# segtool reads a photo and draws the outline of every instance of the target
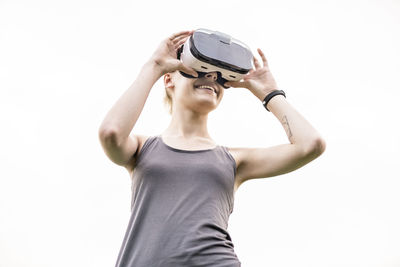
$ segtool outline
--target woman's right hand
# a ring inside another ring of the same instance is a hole
[[[175,33],[162,41],[156,51],[152,55],[151,59],[156,65],[159,69],[162,75],[179,70],[196,77],[198,76],[197,72],[191,68],[184,65],[181,61],[177,59],[177,51],[193,33],[193,31],[184,31]]]

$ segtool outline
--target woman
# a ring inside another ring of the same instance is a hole
[[[179,71],[198,77],[196,71],[184,65],[177,58],[177,50],[194,31],[183,31],[166,38],[142,68],[137,78],[107,114],[99,130],[100,141],[106,154],[113,162],[126,168],[132,178],[132,197],[131,216],[117,260],[116,266],[153,267],[207,266],[220,267],[233,267],[242,266],[234,251],[231,237],[227,231],[228,219],[233,207],[234,193],[243,182],[255,178],[271,177],[292,171],[306,164],[322,154],[325,149],[325,142],[314,128],[287,102],[283,94],[274,95],[266,104],[266,108],[280,121],[286,132],[290,143],[266,148],[229,148],[217,145],[210,136],[207,129],[208,113],[216,108],[224,95],[224,87],[216,82],[218,73],[212,72],[200,78],[186,78]],[[142,110],[151,88],[163,75],[166,94],[170,100],[172,118],[169,126],[162,134],[154,136],[130,134]],[[268,67],[267,61],[262,51],[258,49],[262,64],[254,57],[254,68],[239,82],[227,82],[225,86],[246,88],[262,101],[269,94],[276,91],[278,87]]]

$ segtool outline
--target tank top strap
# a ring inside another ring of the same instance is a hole
[[[234,170],[234,174],[236,177],[236,162],[234,158],[230,152],[228,148],[228,147],[220,145],[218,146],[224,153],[225,154],[226,154],[229,159],[230,160]]]
[[[199,152],[202,151],[211,151],[209,152],[215,151],[213,152],[221,151],[220,153],[224,154],[232,166],[234,170],[234,174],[236,177],[236,162],[234,158],[230,152],[229,151],[228,147],[221,145],[217,145],[214,149],[198,150],[194,150],[192,151],[177,149],[170,147],[164,143],[160,134],[157,135],[153,135],[148,137],[145,141],[142,147],[140,152],[137,157],[137,163],[139,162],[141,158],[145,156],[145,154],[149,153],[149,150],[153,150],[156,146],[160,145],[174,151],[177,151],[194,154]]]
[[[154,136],[149,136],[145,141],[138,155],[137,156],[137,163],[139,162],[142,157],[146,154],[150,147],[154,146],[157,141],[158,137],[157,135],[152,135]]]

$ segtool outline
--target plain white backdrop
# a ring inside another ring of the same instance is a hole
[[[0,267],[114,266],[130,215],[130,178],[125,169],[111,162],[104,153],[98,139],[98,128],[109,109],[135,79],[141,67],[162,40],[177,31],[204,28],[225,32],[249,45],[255,55],[257,46],[264,51],[278,86],[286,92],[288,101],[308,119],[327,141],[327,149],[321,157],[295,172],[273,178],[252,180],[243,184],[236,193],[234,210],[230,218],[228,230],[232,236],[236,252],[244,267],[321,267],[400,267],[400,199],[399,144],[400,4],[398,0],[282,1],[99,1],[89,0],[57,1],[34,1],[0,0]],[[245,88],[227,89],[220,106],[209,115],[209,132],[216,142],[227,146],[264,147],[288,142],[285,132],[276,118],[262,107],[261,102]],[[138,134],[151,135],[158,134],[166,128],[170,118],[163,104],[164,88],[161,78],[153,88],[134,130]]]

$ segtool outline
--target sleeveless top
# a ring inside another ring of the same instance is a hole
[[[115,267],[240,267],[241,263],[234,251],[234,247],[231,237],[227,231],[228,219],[233,210],[234,198],[234,180],[236,172],[236,162],[225,146],[218,146],[212,149],[196,150],[182,150],[171,147],[163,142],[161,135],[148,137],[137,157],[135,168],[132,175],[132,191],[131,214]]]

